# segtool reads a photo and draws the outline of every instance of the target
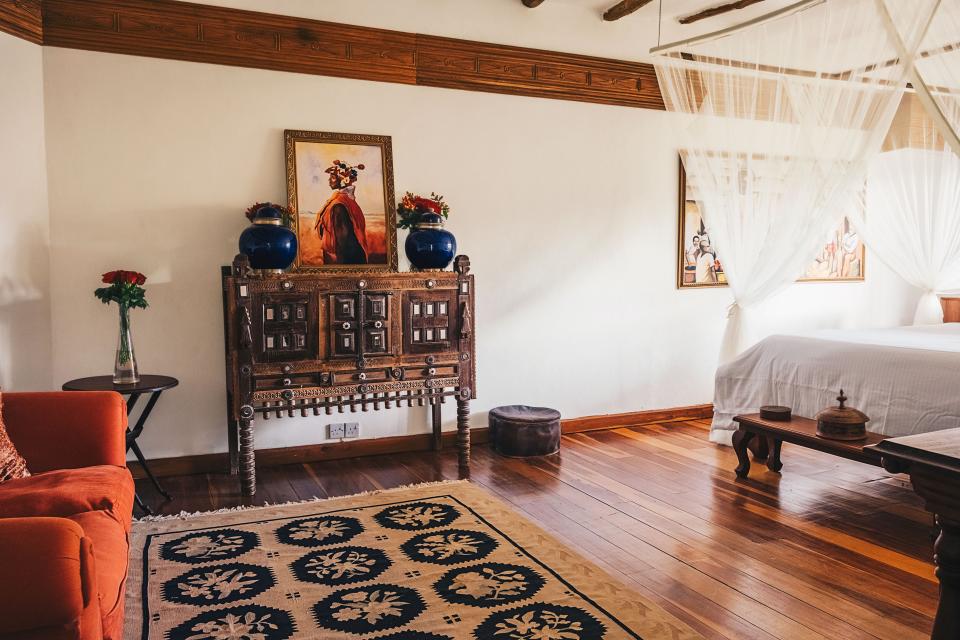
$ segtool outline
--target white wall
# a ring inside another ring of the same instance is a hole
[[[442,191],[453,208],[450,225],[478,277],[478,389],[475,422],[484,424],[483,410],[516,401],[554,406],[570,417],[710,402],[714,365],[730,295],[727,290],[675,290],[677,152],[671,116],[663,112],[242,69],[50,48],[44,54],[52,236],[54,370],[55,380],[111,372],[116,326],[115,314],[92,297],[100,273],[117,267],[148,273],[149,310],[134,312],[134,337],[142,370],[179,376],[183,385],[162,398],[142,442],[150,458],[225,450],[223,355],[218,267],[233,258],[245,207],[257,200],[284,201],[283,128],[386,134],[393,137],[397,191]],[[777,300],[763,322],[765,330],[903,322],[912,315],[912,294],[875,260],[869,260],[867,284],[798,284]],[[326,417],[273,420],[258,424],[259,448],[320,442]],[[424,409],[357,414],[366,437],[426,431]],[[446,406],[445,421],[453,422],[452,405]]]
[[[0,386],[8,390],[48,389],[53,381],[51,373],[49,272],[49,221],[45,149],[42,47],[0,32]]]

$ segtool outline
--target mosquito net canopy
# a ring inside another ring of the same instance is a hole
[[[729,360],[743,349],[749,338],[749,316],[758,304],[795,280],[817,253],[824,237],[862,193],[869,163],[879,154],[909,80],[927,63],[930,76],[945,79],[954,69],[916,53],[931,40],[934,25],[941,25],[939,0],[821,0],[796,3],[738,27],[654,49],[654,63],[667,109],[680,115],[681,155],[713,246],[720,255],[734,297],[721,350],[721,361]],[[931,97],[946,114],[958,112],[952,98],[935,93]],[[943,33],[949,32],[948,20],[943,20]]]

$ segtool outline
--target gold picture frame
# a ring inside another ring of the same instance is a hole
[[[678,184],[677,289],[690,289],[728,286],[722,267],[722,263],[713,252],[713,269],[702,255],[692,256],[694,239],[705,233],[709,235],[702,222],[696,201],[688,192],[687,179],[682,159],[678,157]],[[853,230],[846,216],[834,232],[835,238],[826,244],[822,252],[807,269],[803,277],[798,278],[797,282],[863,282],[865,278],[865,265],[866,255],[865,246]],[[855,241],[855,248],[849,248],[851,236]],[[696,231],[690,231],[696,225]]]
[[[398,268],[397,240],[392,143],[390,136],[294,130],[284,130],[288,206],[292,213],[292,227],[298,238],[298,250],[294,270],[308,272],[349,272],[378,270],[396,272]],[[334,210],[338,216],[334,225]]]
[[[687,233],[688,226],[702,226],[702,222],[696,202],[688,197],[686,175],[682,160],[678,155],[679,186],[678,197],[678,237],[677,289],[699,288],[728,286],[724,275],[718,273],[717,282],[697,282],[695,264],[692,279],[687,249],[685,241],[688,236],[693,240],[693,235]]]

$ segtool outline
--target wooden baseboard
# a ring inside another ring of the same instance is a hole
[[[680,421],[713,418],[713,404],[702,404],[675,408],[581,417],[562,420],[562,430],[564,434],[568,434],[621,427],[657,423],[666,423]]]
[[[432,434],[417,434],[257,450],[257,465],[267,466],[303,463],[378,455],[425,451],[429,451],[432,443]],[[562,420],[562,432],[568,434],[646,424],[661,423],[708,418],[712,417],[712,404],[669,409],[591,416]],[[224,473],[228,466],[228,454],[216,453],[167,458],[149,460],[150,469],[159,477],[205,473]],[[471,440],[473,444],[484,444],[488,442],[488,429],[484,427],[471,429]],[[443,448],[452,448],[455,443],[456,432],[450,431],[443,434]],[[128,465],[135,478],[144,478],[145,474],[138,462],[130,461]]]
[[[432,444],[432,433],[344,441],[257,450],[256,459],[258,466],[293,464],[390,454],[424,451],[430,451]],[[228,464],[228,453],[215,453],[148,460],[151,470],[159,477],[205,473],[227,472]],[[486,427],[471,429],[471,443],[484,445],[488,440]],[[454,448],[456,432],[450,431],[443,434],[443,448]],[[128,461],[128,466],[136,479],[146,477],[137,461]]]

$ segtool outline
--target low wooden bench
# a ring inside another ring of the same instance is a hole
[[[750,469],[749,449],[755,450],[755,460],[759,462],[766,458],[766,465],[771,471],[779,472],[783,466],[780,455],[782,442],[786,442],[875,466],[881,466],[880,456],[871,449],[865,448],[883,441],[888,437],[867,431],[866,438],[855,441],[843,441],[824,438],[816,435],[817,425],[815,420],[796,416],[787,421],[774,421],[761,418],[759,414],[749,414],[733,417],[739,427],[733,436],[733,446],[738,458],[739,464],[736,469],[736,475],[740,478],[746,478]],[[755,437],[767,442],[760,442],[760,446],[750,446]]]

